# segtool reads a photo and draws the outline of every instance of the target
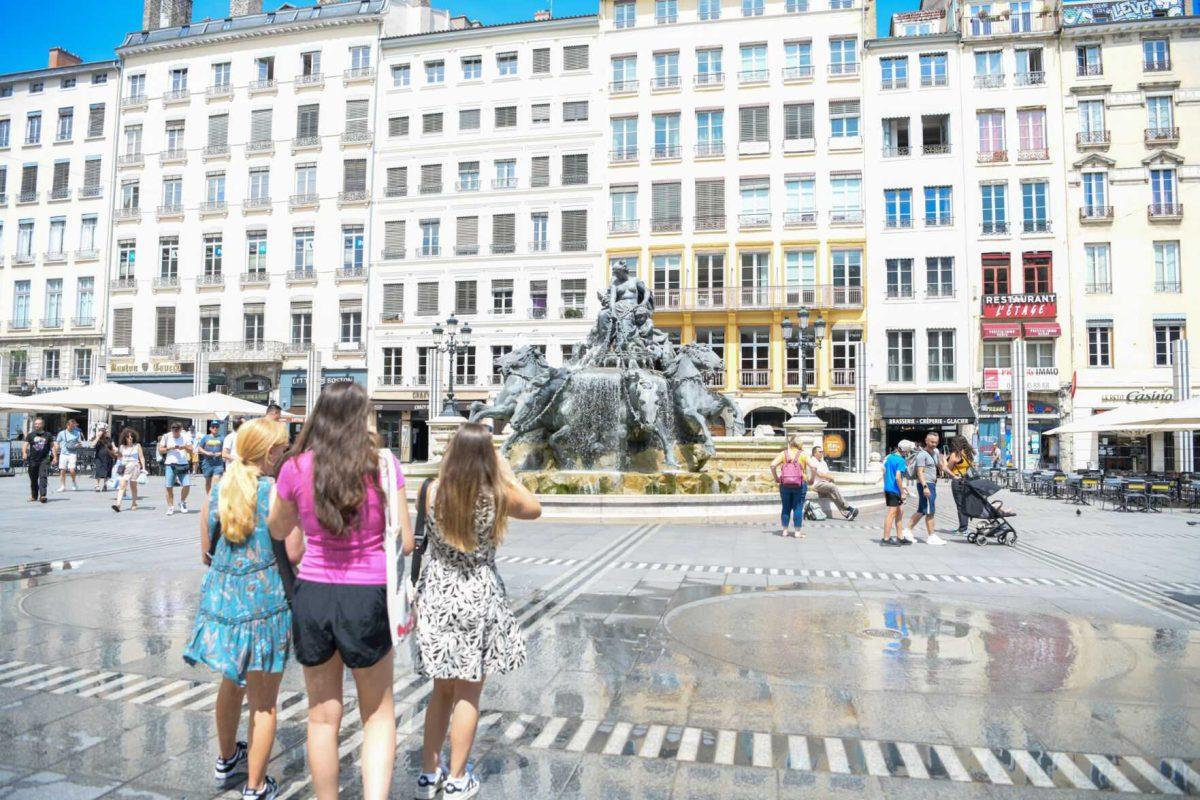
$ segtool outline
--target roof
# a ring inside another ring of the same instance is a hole
[[[476,35],[486,35],[490,33],[500,33],[507,29],[522,27],[534,27],[552,29],[559,27],[570,27],[591,21],[598,25],[599,16],[594,14],[557,17],[546,20],[524,20],[475,26],[464,28],[422,32],[382,38],[383,47],[400,45],[418,40],[425,41]]]
[[[7,83],[14,81],[35,79],[45,77],[56,77],[74,74],[90,73],[98,71],[118,68],[118,62],[114,60],[105,60],[51,68],[47,67],[19,72],[0,74],[0,81]]]
[[[208,38],[215,38],[224,35],[233,37],[269,34],[278,29],[292,28],[298,25],[315,25],[327,22],[347,22],[364,21],[379,14],[386,8],[388,0],[350,0],[350,1],[300,8],[285,6],[274,12],[195,22],[188,25],[128,33],[118,50],[179,43],[191,43]]]

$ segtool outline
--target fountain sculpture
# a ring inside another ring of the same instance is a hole
[[[585,472],[592,476],[584,481],[594,491],[654,490],[645,480],[630,476],[689,474],[695,477],[666,483],[700,487],[695,491],[720,491],[721,476],[703,474],[705,464],[716,452],[709,424],[722,419],[727,433],[740,436],[743,427],[733,401],[708,389],[704,375],[723,368],[722,361],[707,345],[687,344],[676,348],[665,333],[653,326],[654,295],[642,280],[630,275],[624,262],[617,262],[608,292],[600,292],[601,312],[585,343],[577,346],[564,367],[552,368],[538,349],[524,345],[496,361],[504,383],[493,404],[473,404],[471,422],[489,417],[511,430],[502,450],[518,471],[563,474]]]

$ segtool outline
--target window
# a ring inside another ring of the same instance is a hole
[[[830,180],[831,190],[831,208],[834,222],[850,222],[861,221],[862,204],[861,185],[861,177],[857,175],[843,175],[832,175]]]
[[[765,0],[742,0],[742,16],[762,16],[765,12]]]
[[[589,45],[584,44],[582,45],[572,45],[563,47],[563,71],[577,71],[589,69]]]
[[[385,347],[383,350],[383,383],[386,385],[399,385],[402,381],[402,357],[403,349],[398,347]]]
[[[886,274],[886,291],[888,299],[913,298],[913,260],[909,258],[890,258],[885,260]]]
[[[443,115],[440,111],[433,113],[425,113],[422,117],[422,133],[425,135],[434,135],[443,133]],[[499,109],[497,109],[497,116],[499,119]]]
[[[588,156],[585,152],[581,154],[563,154],[562,159],[562,185],[573,185],[586,184],[588,180]]]
[[[654,255],[652,262],[652,288],[655,294],[656,302],[667,308],[679,308],[681,284],[681,260],[678,254]]]
[[[1019,160],[1037,160],[1049,158],[1046,136],[1046,113],[1044,108],[1019,110],[1017,114],[1019,137]]]
[[[1103,74],[1101,54],[1101,46],[1097,44],[1076,45],[1076,64],[1078,76],[1097,76]]]
[[[562,105],[564,123],[586,121],[588,118],[588,101],[584,100],[578,100],[574,101],[565,101]]]
[[[1044,181],[1025,181],[1021,183],[1022,191],[1022,216],[1023,232],[1028,233],[1044,233],[1050,231],[1050,222],[1047,217],[1047,199],[1048,183]]]
[[[930,298],[948,298],[955,296],[954,265],[954,260],[952,256],[926,257],[926,296]]]
[[[724,150],[724,113],[720,110],[709,110],[705,111],[698,111],[696,116],[697,124],[697,156],[720,155]]]
[[[127,351],[131,348],[132,340],[132,308],[119,308],[113,310],[113,345],[117,348],[123,348]]]
[[[404,64],[398,64],[391,67],[392,82],[394,88],[408,88],[411,84],[411,65],[406,63]]]
[[[788,305],[811,305],[815,300],[816,251],[811,249],[789,250],[784,251],[785,283],[787,292],[786,299]]]
[[[462,80],[466,81],[473,80],[479,80],[482,76],[482,59],[480,55],[463,56],[461,60],[462,76]]]
[[[1112,292],[1110,260],[1110,247],[1108,243],[1093,243],[1084,246],[1086,276],[1085,277],[1085,294],[1107,294]]]
[[[923,54],[919,55],[919,64],[922,88],[946,86],[948,82],[947,54],[943,52]]]
[[[43,379],[58,379],[60,376],[60,351],[57,349],[46,349],[42,351],[43,367],[43,371],[42,375]]]
[[[1041,253],[1025,253],[1023,257],[1024,293],[1048,293],[1053,291],[1052,282],[1050,254]]]
[[[432,220],[428,219],[420,221],[421,239],[421,247],[420,254],[426,256],[435,256],[440,254],[440,220]]]
[[[494,125],[496,129],[511,128],[517,125],[517,106],[504,106],[494,108]]]
[[[653,231],[666,231],[679,230],[681,225],[681,184],[677,182],[652,183],[652,194],[651,223]]]
[[[73,374],[75,379],[81,381],[89,381],[92,376],[92,350],[88,348],[75,348],[73,352],[74,363]]]
[[[860,104],[858,100],[852,101],[830,101],[829,108],[831,134],[832,138],[848,138],[860,136]]]
[[[658,89],[674,88],[679,86],[679,55],[677,51],[653,53],[655,71],[653,88]]]
[[[1032,30],[1032,3],[1028,0],[1012,0],[1009,5],[1010,17],[1010,28],[1012,33],[1028,32]]]
[[[857,37],[848,37],[846,38],[830,38],[830,74],[834,76],[841,75],[854,75],[858,73],[857,52]]]
[[[371,68],[371,50],[370,46],[353,46],[349,48],[351,70],[365,70]]]
[[[222,236],[218,234],[208,234],[203,237],[203,254],[204,278],[215,278],[221,276],[222,272],[223,254]]]
[[[531,115],[531,125],[537,126],[542,125],[548,125],[551,120],[551,103],[536,103],[531,105],[530,109]],[[586,114],[586,103],[585,101],[584,113]],[[564,105],[564,113],[566,112],[565,103]]]
[[[364,266],[364,227],[360,225],[344,225],[342,229],[343,243],[343,269],[352,273],[361,273]]]
[[[698,9],[698,18],[702,21],[718,20],[721,15],[721,0],[699,0]]]
[[[932,330],[927,332],[928,382],[955,382],[955,330]]]
[[[295,170],[295,194],[302,197],[314,197],[316,194],[316,164],[297,164]]]
[[[739,328],[740,359],[742,370],[742,386],[767,387],[770,383],[770,332],[766,327]]]
[[[562,210],[561,215],[561,231],[562,237],[561,248],[565,252],[578,252],[587,250],[587,217],[588,213],[586,209]]]
[[[442,189],[442,164],[426,164],[421,166],[421,176],[419,190],[421,194],[433,194],[440,193]]]
[[[618,29],[629,28],[636,26],[636,2],[633,0],[620,0],[614,3],[614,27]]]
[[[767,80],[767,46],[764,44],[742,45],[740,51],[741,70],[739,76],[739,81],[743,83],[752,82],[762,82]],[[755,0],[745,0],[751,2]]]
[[[366,159],[346,159],[343,163],[343,176],[342,193],[348,195],[352,195],[366,192]]]
[[[134,74],[128,76],[128,98],[145,98],[145,74]]]
[[[1144,39],[1142,43],[1143,49],[1143,70],[1147,72],[1167,71],[1171,68],[1169,40],[1164,38],[1155,38],[1151,39]]]
[[[1015,50],[1016,62],[1016,84],[1020,86],[1041,85],[1045,83],[1045,75],[1041,48],[1033,48],[1027,49],[1023,48]]]
[[[39,144],[41,136],[41,125],[42,119],[41,112],[29,112],[27,116],[25,140],[24,143],[27,145]]]
[[[496,58],[498,75],[502,77],[507,76],[516,76],[518,73],[518,54],[515,52],[505,52],[497,54]]]
[[[545,187],[549,186],[550,175],[549,156],[533,156],[531,159],[531,187]]]
[[[11,121],[8,119],[0,119],[0,149],[6,149],[10,147],[11,127]]]
[[[1165,215],[1178,214],[1176,183],[1176,173],[1174,168],[1151,168],[1150,175],[1152,202],[1151,213]]]
[[[134,240],[123,240],[118,243],[118,278],[123,280],[127,278],[131,280],[134,276],[136,260],[136,246]]]
[[[549,216],[547,212],[536,212],[531,214],[531,229],[532,233],[531,250],[535,252],[542,252],[548,249],[548,238]]]
[[[703,48],[696,51],[697,64],[696,81],[697,86],[720,85],[723,80],[723,52],[721,48]]]
[[[906,88],[908,84],[908,57],[886,57],[880,59],[883,89],[893,89]]]
[[[176,309],[172,307],[156,307],[155,346],[161,348],[168,347],[175,344],[175,335]]]
[[[885,225],[889,228],[912,228],[912,189],[889,189],[884,191],[885,199]]]
[[[924,188],[925,212],[925,226],[934,227],[952,225],[952,187],[946,186],[928,186]]]
[[[739,109],[740,137],[740,142],[769,142],[769,106],[744,106]]]
[[[301,53],[301,77],[312,78],[321,75],[321,51],[308,51]]]
[[[491,248],[493,253],[502,254],[515,252],[515,214],[509,213],[492,215],[492,243]]]
[[[206,202],[210,204],[221,204],[225,203],[226,177],[224,172],[209,173],[206,177]]]
[[[126,181],[122,183],[121,192],[121,206],[123,210],[136,211],[140,208],[140,185],[138,181]]]
[[[1155,274],[1155,292],[1177,293],[1181,292],[1180,251],[1179,241],[1159,241],[1153,243]]]
[[[638,149],[638,118],[635,116],[614,118],[610,122],[612,133],[612,158],[616,161],[636,160]]]
[[[477,282],[473,280],[457,280],[455,286],[455,302],[454,311],[455,315],[477,314]]]
[[[31,280],[21,280],[14,283],[13,307],[12,326],[20,328],[29,328],[31,321]]]
[[[1096,368],[1108,368],[1113,366],[1112,357],[1112,322],[1105,322],[1089,321],[1087,325],[1088,349],[1088,366]]]
[[[1081,174],[1083,190],[1083,206],[1082,213],[1087,217],[1102,217],[1108,214],[1107,190],[1107,172],[1085,172]]]
[[[476,161],[470,161],[466,162],[459,162],[458,167],[458,183],[457,187],[459,191],[477,191],[480,187],[480,162]]]
[[[787,177],[785,181],[785,213],[787,217],[784,224],[810,224],[816,220],[815,188],[815,180],[810,177]]]
[[[179,269],[179,236],[171,236],[159,238],[159,252],[160,256],[159,277],[165,281],[173,281],[178,279]]]
[[[424,62],[425,76],[425,83],[432,85],[436,85],[444,83],[445,77],[445,65],[443,60],[433,60]]]
[[[975,69],[975,87],[988,88],[1003,86],[1003,80],[1002,51],[975,51],[974,65]]]
[[[623,56],[614,56],[611,60],[612,75],[611,82],[612,91],[635,91],[637,87],[637,57],[633,55],[625,55]]]
[[[265,325],[264,320],[265,313],[264,304],[258,303],[252,303],[243,305],[243,342],[248,345],[258,346],[263,343]]]
[[[680,154],[679,138],[680,130],[680,115],[676,113],[668,114],[654,114],[652,119],[654,131],[654,146],[653,157],[657,159],[678,158]]]
[[[61,326],[63,313],[63,280],[59,278],[46,280],[45,291],[45,300],[44,317],[46,324],[50,327],[56,327]]]
[[[550,73],[551,69],[551,51],[547,46],[542,48],[534,48],[532,52],[532,73],[535,75],[546,75]]]
[[[387,220],[384,224],[384,246],[383,257],[388,259],[395,258],[404,258],[406,241],[406,226],[404,220]]]
[[[1011,293],[1010,276],[1010,267],[1007,253],[998,257],[985,254],[983,258],[983,294],[988,295],[1007,295]]]
[[[862,269],[862,251],[855,249],[836,249],[831,252],[833,288],[833,301],[835,305],[854,304],[861,303],[862,299],[861,291]]]
[[[1149,96],[1145,99],[1147,110],[1147,126],[1146,139],[1151,140],[1171,140],[1175,138],[1172,98],[1169,94],[1159,96]]]
[[[516,163],[516,159],[499,159],[494,161],[495,176],[493,184],[495,188],[514,188],[517,186]]]
[[[1184,322],[1180,320],[1158,321],[1154,322],[1155,348],[1155,367],[1168,367],[1173,365],[1173,343],[1184,338]]]
[[[677,0],[655,0],[655,20],[656,24],[670,24],[678,21],[678,4]]]
[[[1003,183],[981,184],[982,232],[986,234],[1003,234],[1008,232],[1007,211],[1007,185]]]
[[[340,318],[340,331],[339,340],[341,344],[359,345],[362,341],[362,299],[342,299],[339,306]]]
[[[73,126],[74,112],[73,108],[63,108],[59,110],[56,134],[56,141],[70,141],[73,135]]]
[[[1105,131],[1105,100],[1081,100],[1078,104],[1080,124],[1080,144],[1101,143],[1106,140]]]
[[[741,178],[739,188],[741,211],[740,223],[744,227],[752,226],[757,227],[770,225],[770,186],[768,178]]]
[[[89,253],[95,251],[97,247],[97,219],[96,215],[84,215],[81,219],[79,249],[81,253]]]
[[[481,111],[477,108],[472,109],[461,109],[459,112],[459,131],[479,130],[481,126]],[[407,132],[407,117],[404,117],[405,123],[404,128],[406,134]]]
[[[980,162],[995,161],[1003,161],[1007,159],[1005,140],[1005,113],[1001,111],[982,111],[977,113],[977,125],[979,140],[979,158]]]
[[[69,173],[70,163],[66,160],[63,160],[54,162],[52,174],[52,185],[50,199],[63,199],[69,197]]]
[[[725,184],[723,179],[696,180],[695,187],[696,214],[695,225],[695,230],[723,230],[725,226]]]
[[[268,56],[266,57],[260,57],[255,59],[255,69],[256,81],[265,84],[274,81],[274,56]]]
[[[914,332],[910,330],[891,330],[886,333],[887,341],[887,373],[889,382],[912,382],[914,378]]]

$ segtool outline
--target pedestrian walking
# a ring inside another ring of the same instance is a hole
[[[910,543],[898,536],[903,526],[903,503],[907,495],[908,456],[915,448],[915,444],[907,440],[901,440],[897,444],[894,451],[887,456],[883,464],[883,482],[885,506],[886,510],[883,525],[881,546],[897,546]]]
[[[92,443],[93,453],[93,475],[95,482],[94,492],[101,492],[105,489],[109,480],[112,476],[114,465],[118,455],[111,438],[107,424],[101,424]]]
[[[832,472],[825,462],[823,449],[819,445],[814,447],[808,460],[808,480],[812,490],[820,497],[830,499],[847,520],[854,520],[859,514],[858,509],[846,503],[838,487],[834,482]]]
[[[78,491],[76,476],[79,452],[83,445],[83,432],[79,429],[77,421],[73,418],[69,418],[64,429],[59,432],[55,440],[55,454],[60,476],[60,487],[56,490],[61,493],[66,491],[66,484],[68,473],[71,479],[73,491]]]
[[[230,467],[228,476],[206,495],[201,514],[201,560],[210,567],[202,583],[199,606],[192,634],[182,656],[189,665],[201,664],[221,675],[215,708],[219,752],[213,774],[219,788],[225,789],[236,776],[248,775],[241,797],[265,800],[276,797],[277,785],[265,772],[275,736],[278,689],[290,652],[291,614],[267,525],[273,484],[271,478],[286,452],[287,432],[281,423],[259,419],[244,427],[239,458]],[[248,742],[236,740],[243,700],[249,703]],[[299,556],[299,532],[290,537],[288,552]]]
[[[226,463],[222,453],[223,441],[219,433],[220,423],[216,421],[209,421],[207,433],[201,437],[197,444],[200,461],[201,472],[205,480],[205,489],[206,497],[211,491],[214,480],[219,480],[226,470]]]
[[[777,455],[770,465],[772,476],[780,488],[781,510],[781,525],[780,536],[787,537],[804,538],[802,528],[807,485],[805,477],[807,469],[807,458],[802,451],[799,434],[790,434],[785,449]]]
[[[965,511],[966,481],[974,466],[975,458],[975,450],[964,436],[953,436],[949,441],[950,452],[946,460],[947,469],[951,477],[951,491],[956,507],[958,522],[956,533],[965,534],[969,527],[969,518]]]
[[[120,432],[118,451],[118,465],[119,473],[117,490],[112,509],[119,513],[125,492],[128,487],[131,498],[130,511],[138,509],[138,486],[140,477],[145,470],[145,459],[139,436],[135,430],[127,427]]]
[[[925,544],[942,546],[947,542],[937,535],[934,529],[937,491],[937,480],[940,473],[946,472],[944,458],[938,450],[939,434],[933,430],[926,434],[924,446],[916,452],[913,463],[913,476],[917,483],[918,507],[901,536],[908,542],[913,542],[912,530],[924,516],[927,532]]]
[[[435,683],[426,711],[421,772],[417,779],[416,800],[431,800],[441,791],[446,798],[471,798],[479,792],[479,783],[467,765],[477,728],[479,699],[487,676],[507,673],[524,665],[527,654],[523,637],[508,602],[505,587],[496,567],[495,554],[504,538],[509,517],[531,521],[542,515],[538,499],[517,481],[507,460],[496,451],[490,429],[482,425],[469,423],[461,427],[448,446],[435,481],[430,485],[426,502],[428,527],[427,562],[417,582],[417,672]],[[441,756],[448,732],[450,743],[449,768]]]
[[[366,800],[383,800],[389,793],[396,747],[396,730],[393,703],[393,651],[387,611],[387,573],[384,545],[386,498],[380,487],[378,439],[369,422],[372,408],[364,387],[349,381],[325,388],[279,473],[276,500],[270,514],[271,536],[284,540],[297,526],[303,530],[305,546],[293,595],[293,632],[296,657],[303,667],[308,701],[307,755],[318,800],[331,800],[338,796],[339,774],[338,734],[343,713],[343,672],[349,666],[355,681],[362,725],[362,796]],[[405,495],[400,491],[403,551],[412,552],[413,537]],[[398,464],[392,463],[396,488],[403,489],[404,480]],[[238,453],[242,450],[239,430]]]
[[[47,503],[47,487],[50,468],[56,454],[57,446],[52,436],[45,430],[45,419],[38,417],[33,420],[33,427],[24,442],[22,453],[30,481],[30,502]]]
[[[237,433],[240,427],[246,420],[242,417],[236,417],[231,424],[231,431],[226,435],[222,444],[222,454],[223,460],[227,463],[236,459],[237,455],[236,441]]]
[[[166,516],[172,516],[176,510],[174,502],[174,487],[178,485],[181,489],[180,511],[184,514],[188,513],[187,500],[190,488],[191,457],[193,450],[193,440],[183,429],[182,422],[176,421],[171,423],[170,431],[159,440],[157,450],[164,463],[164,477],[167,505]]]

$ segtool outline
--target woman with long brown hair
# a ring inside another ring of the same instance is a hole
[[[281,470],[270,518],[271,536],[282,540],[298,526],[306,539],[293,597],[293,632],[296,657],[303,667],[308,699],[307,755],[317,798],[327,800],[338,797],[338,735],[343,712],[343,672],[349,666],[355,680],[363,729],[362,762],[363,797],[367,800],[384,800],[389,792],[396,746],[393,700],[393,653],[388,622],[384,541],[386,495],[380,484],[380,458],[392,458],[390,452],[378,450],[378,439],[370,422],[371,407],[366,391],[356,383],[344,382],[325,387]],[[412,552],[413,537],[399,464],[391,464],[401,502],[401,524],[404,553]]]
[[[120,512],[123,498],[127,487],[131,496],[130,510],[138,510],[138,480],[145,467],[145,459],[138,433],[131,428],[125,427],[119,434],[118,454],[120,469],[117,488],[112,509],[116,512]]]
[[[503,540],[509,517],[528,520],[539,518],[542,509],[536,497],[517,481],[507,460],[497,453],[488,427],[470,423],[462,426],[450,443],[428,495],[428,559],[417,584],[417,672],[434,680],[434,689],[426,709],[422,765],[415,796],[417,800],[432,800],[440,790],[446,798],[466,799],[478,793],[479,783],[466,767],[477,728],[479,699],[486,675],[506,673],[525,664],[525,643],[507,600],[504,584],[496,570],[495,551]],[[441,754],[449,728],[450,752],[449,770],[443,765]]]

